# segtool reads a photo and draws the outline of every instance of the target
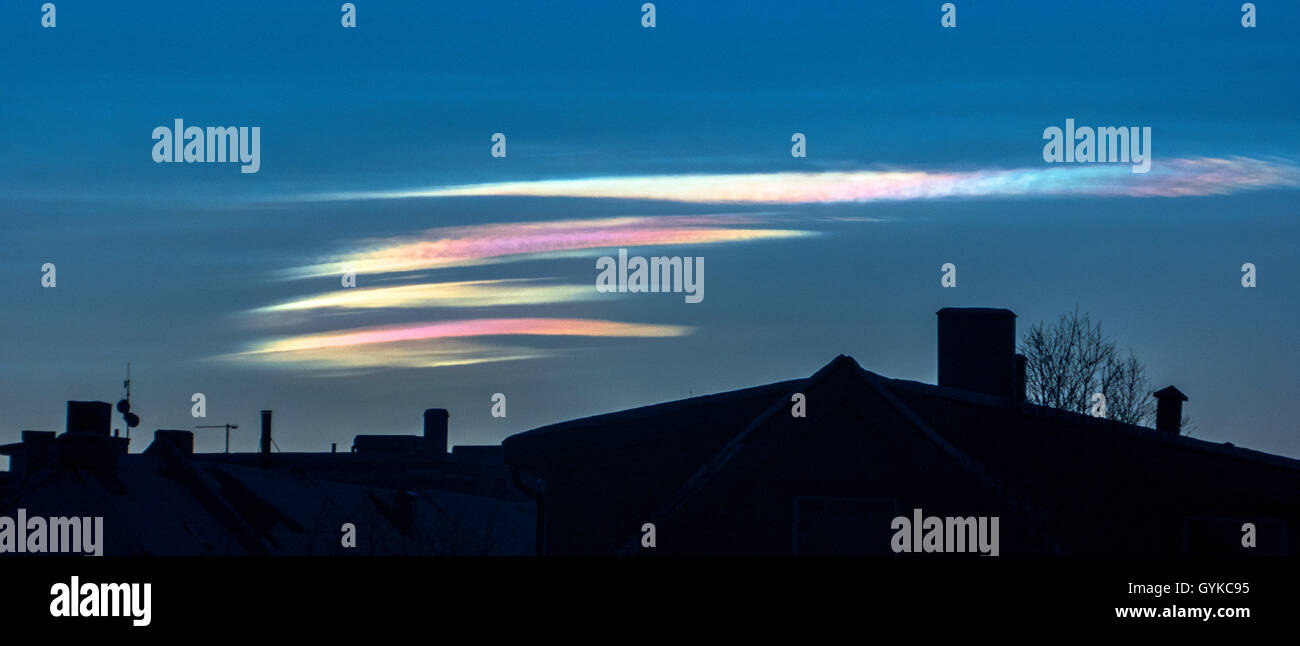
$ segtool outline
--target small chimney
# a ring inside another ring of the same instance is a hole
[[[446,453],[448,442],[448,429],[449,413],[446,409],[438,408],[431,408],[424,411],[423,433],[426,451],[438,453]]]
[[[1182,403],[1188,400],[1187,396],[1171,385],[1152,394],[1157,400],[1156,430],[1169,432],[1176,435],[1180,433],[1182,420]]]
[[[260,410],[261,419],[260,454],[267,455],[271,454],[272,438],[272,410]]]
[[[87,401],[67,401],[66,433],[92,434],[109,438],[110,434],[112,406],[107,402]]]
[[[23,430],[21,434],[21,451],[6,451],[2,454],[10,456],[10,471],[20,480],[26,479],[29,475],[43,468],[53,458],[56,433],[52,431],[45,431]]]
[[[1015,315],[1011,310],[995,308],[942,308],[938,313],[938,385],[1013,399],[1018,395],[1015,343]]]

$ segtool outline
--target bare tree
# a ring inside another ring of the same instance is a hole
[[[1145,365],[1129,350],[1126,357],[1121,358],[1117,352],[1112,354],[1102,372],[1097,392],[1102,393],[1106,399],[1107,407],[1107,417],[1129,424],[1149,425],[1155,422],[1155,405],[1150,395],[1152,390],[1145,374]]]
[[[1143,363],[1129,350],[1126,355],[1119,352],[1113,342],[1103,332],[1100,323],[1093,323],[1087,313],[1080,314],[1076,306],[1075,312],[1062,315],[1053,326],[1041,322],[1031,327],[1021,340],[1020,351],[1026,358],[1026,398],[1039,405],[1087,414],[1092,406],[1094,393],[1101,393],[1105,399],[1107,418],[1130,424],[1150,425],[1154,422],[1155,408],[1150,396],[1151,390]]]

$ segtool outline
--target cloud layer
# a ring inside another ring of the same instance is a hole
[[[361,284],[379,279],[420,280],[406,272],[424,272],[580,254],[591,255],[589,284],[555,284],[549,280],[511,278],[440,282],[415,282],[377,287],[341,287],[336,280],[328,291],[251,310],[257,323],[274,324],[287,320],[296,324],[329,323],[337,313],[371,313],[453,308],[493,308],[564,303],[613,298],[595,290],[595,250],[728,243],[809,236],[814,232],[770,227],[764,214],[717,214],[692,216],[644,216],[490,224],[430,229],[406,236],[366,240],[312,264],[291,269],[283,274],[294,279],[355,273]],[[500,317],[433,321],[381,327],[348,329],[259,340],[241,352],[221,358],[240,362],[328,370],[379,367],[435,367],[551,356],[555,350],[532,347],[525,338],[543,336],[632,339],[674,337],[692,333],[693,327],[576,318]],[[500,346],[465,339],[489,336],[512,340]]]
[[[645,200],[713,204],[796,204],[956,198],[1000,198],[1026,196],[1169,197],[1220,195],[1246,190],[1300,187],[1300,166],[1291,160],[1238,157],[1222,158],[1200,157],[1156,160],[1148,174],[1132,174],[1129,164],[1083,164],[966,171],[886,170],[622,176],[488,183],[395,191],[370,191],[317,194],[308,200],[348,200],[496,196],[562,197]]]
[[[645,216],[489,224],[431,229],[415,235],[367,242],[354,249],[330,257],[321,262],[291,270],[285,275],[296,278],[340,274],[349,270],[369,275],[430,269],[471,266],[556,256],[578,251],[622,247],[713,244],[810,236],[813,232],[756,226],[761,221],[757,216],[707,215],[703,216]]]
[[[663,338],[691,334],[692,328],[685,326],[629,323],[590,319],[554,318],[492,318],[442,321],[354,329],[283,337],[261,341],[246,351],[220,358],[228,361],[309,368],[418,367],[436,367],[549,356],[552,352],[534,348],[502,346],[465,340],[474,337],[567,336],[617,338]]]
[[[334,193],[311,198],[349,200],[489,196],[512,196],[623,199],[698,203],[785,204],[1068,196],[1115,197],[1195,197],[1261,189],[1300,187],[1300,167],[1289,160],[1203,157],[1156,161],[1148,174],[1134,174],[1128,165],[1064,165],[967,171],[880,170],[600,177],[491,183],[401,191]],[[488,224],[430,229],[406,236],[361,241],[336,253],[284,272],[290,278],[338,276],[351,270],[364,279],[414,280],[410,273],[579,255],[602,249],[722,244],[816,236],[815,232],[777,226],[775,218],[765,214],[714,214],[690,216],[638,216]],[[693,328],[591,319],[499,316],[360,328],[265,339],[228,358],[251,363],[329,369],[446,366],[541,357],[555,353],[520,340],[502,345],[482,342],[481,338],[516,339],[540,336],[619,338],[664,338],[690,334]],[[279,313],[321,318],[335,313],[552,304],[596,299],[595,285],[556,284],[540,279],[503,278],[339,289],[252,310],[266,322]]]
[[[341,289],[315,296],[288,301],[256,309],[254,313],[300,312],[324,310],[436,308],[441,307],[483,307],[507,305],[523,305],[590,300],[597,295],[590,285],[541,285],[537,279],[488,280],[409,284],[384,287]]]

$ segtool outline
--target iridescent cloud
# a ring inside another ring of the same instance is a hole
[[[539,285],[535,279],[488,280],[413,284],[384,287],[343,289],[316,296],[289,301],[257,309],[253,312],[267,313],[330,309],[386,309],[448,307],[482,307],[508,305],[523,305],[591,300],[598,295],[592,285]]]
[[[485,344],[460,339],[448,338],[432,343],[428,341],[391,342],[380,345],[368,345],[363,348],[348,346],[328,347],[280,352],[242,353],[217,358],[242,363],[316,371],[323,375],[351,375],[378,369],[401,368],[427,368],[457,366],[547,357],[555,353],[542,349]]]
[[[489,183],[398,191],[331,193],[310,197],[315,200],[341,200],[494,196],[605,198],[700,203],[744,203],[787,204],[959,198],[986,198],[1030,196],[1168,197],[1219,195],[1254,189],[1300,187],[1300,167],[1292,160],[1239,157],[1221,158],[1200,157],[1156,160],[1148,174],[1132,174],[1129,164],[1095,164],[1040,166],[1023,168],[964,171],[882,170],[729,174],[692,174],[600,177]]]
[[[530,335],[535,336],[628,337],[674,337],[689,334],[693,328],[686,326],[628,323],[588,319],[542,318],[489,318],[431,322],[426,323],[354,329],[281,338],[263,342],[240,354],[244,356],[372,345],[399,342],[465,337]]]
[[[591,249],[664,245],[694,245],[811,236],[813,232],[750,226],[762,221],[756,216],[708,215],[692,216],[621,217],[537,222],[502,223],[431,229],[416,235],[375,241],[360,249],[330,258],[324,262],[291,270],[289,277],[305,277],[338,274],[351,269],[360,274],[376,274],[485,264],[545,257]]]

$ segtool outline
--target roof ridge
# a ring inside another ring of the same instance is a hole
[[[850,374],[859,379],[905,419],[928,440],[971,476],[988,489],[991,494],[1007,499],[1008,506],[1018,504],[1007,496],[1005,487],[983,464],[967,455],[933,429],[884,385],[886,378],[863,368],[851,357],[841,354],[806,380],[806,386],[815,386],[841,368],[847,369]],[[741,452],[750,436],[765,425],[777,411],[784,409],[788,401],[783,398],[777,400],[733,438],[678,488],[672,497],[651,515],[651,522],[657,523],[673,517]],[[628,541],[620,551],[624,554],[635,554],[637,541]]]
[[[651,517],[651,522],[658,522],[673,515],[702,489],[715,474],[721,471],[743,447],[748,436],[761,427],[778,411],[783,409],[789,401],[783,396],[768,407],[730,440],[675,491],[672,497],[658,508]],[[803,387],[814,386],[822,381],[839,368],[849,368],[852,374],[861,378],[865,372],[856,361],[847,355],[841,354],[802,382]],[[633,542],[628,542],[620,552],[631,553]]]
[[[802,377],[719,392],[693,396],[687,398],[655,403],[617,411],[607,412],[580,418],[556,422],[517,433],[504,438],[501,443],[503,447],[508,443],[513,444],[522,439],[535,437],[562,430],[578,428],[595,425],[614,419],[626,419],[630,417],[661,412],[650,409],[660,409],[665,413],[682,407],[699,405],[712,398],[723,398],[742,393],[750,393],[767,389],[772,389],[783,384],[795,384],[804,381],[808,378]]]
[[[1084,427],[1086,431],[1104,430],[1190,450],[1282,468],[1300,470],[1300,459],[1236,445],[1229,442],[1215,442],[1201,438],[1161,431],[1148,426],[1123,422],[1118,420],[1094,417],[1087,414],[1026,402],[1014,406],[1018,414],[1053,422],[1064,422]],[[973,405],[989,407],[1005,407],[1006,403],[998,401],[991,395],[905,379],[881,377],[890,386],[922,394],[927,396],[958,400]]]

